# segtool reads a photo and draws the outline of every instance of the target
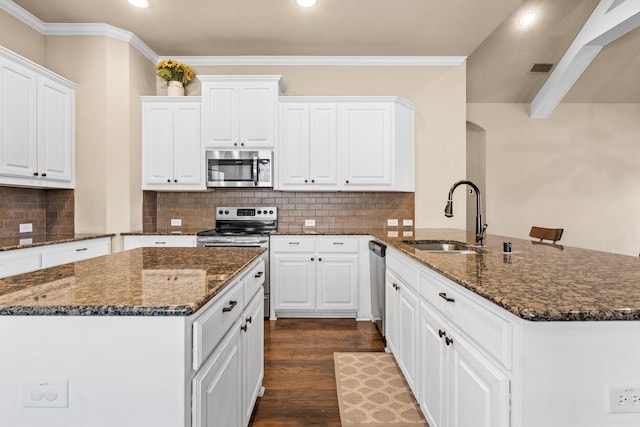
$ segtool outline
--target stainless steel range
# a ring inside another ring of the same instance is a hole
[[[277,229],[277,207],[217,207],[215,218],[215,229],[204,231],[197,233],[197,246],[202,247],[263,247],[269,249],[269,235]],[[265,317],[269,317],[270,309],[270,284],[269,255],[265,259],[264,303],[265,307]]]

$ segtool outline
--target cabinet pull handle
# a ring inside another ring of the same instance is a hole
[[[446,332],[442,330],[439,329],[438,332],[439,337],[442,338],[444,336],[446,336]]]
[[[254,277],[256,278],[260,278],[263,274],[264,272],[261,271],[257,273]]]
[[[166,242],[164,241],[157,241],[154,243],[159,245],[162,244],[166,244]]]
[[[42,177],[46,177],[48,175],[46,173],[42,173],[41,175]]]
[[[333,242],[333,245],[344,245],[344,242]]]
[[[394,282],[393,281],[393,286],[395,290],[399,290],[401,288]]]
[[[247,325],[245,324],[246,325],[242,325],[240,329],[245,332],[247,332]]]
[[[297,242],[288,242],[289,245],[298,245],[301,243]]]
[[[246,318],[246,322],[250,324],[252,323],[252,316],[248,316],[250,317]]]
[[[34,172],[33,175],[34,176],[39,176],[39,173],[38,172]]]
[[[449,302],[455,302],[455,299],[447,296],[447,294],[443,292],[437,294],[446,301]]]
[[[238,302],[234,300],[232,300],[229,302],[229,306],[225,307],[223,307],[223,313],[232,311],[235,306],[236,306]]]
[[[445,336],[445,341],[447,346],[452,345],[454,341],[453,340],[452,338],[446,337]]]
[[[89,249],[85,247],[86,248],[79,248],[74,251],[78,252],[85,251]]]

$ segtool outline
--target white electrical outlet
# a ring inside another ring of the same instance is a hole
[[[398,237],[398,232],[396,231],[388,231],[387,234],[388,237]]]
[[[628,386],[626,387],[611,387],[610,390],[609,401],[610,413],[640,413],[640,386]]]
[[[315,220],[313,219],[306,219],[304,222],[304,226],[307,227],[315,227]]]
[[[409,237],[413,236],[413,232],[411,231],[403,231],[403,237]]]
[[[392,226],[398,226],[398,220],[396,219],[388,219],[387,221],[387,225],[391,227]]]
[[[403,219],[403,226],[413,226],[413,220],[411,219]]]
[[[68,408],[68,380],[64,378],[23,378],[22,382],[23,398],[23,407],[29,407]]]
[[[180,219],[171,219],[170,222],[171,226],[182,226],[182,220]]]
[[[32,223],[26,223],[24,224],[19,224],[19,232],[21,233],[25,233],[32,232],[33,230],[33,228]]]

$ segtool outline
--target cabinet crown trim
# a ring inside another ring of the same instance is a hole
[[[414,110],[418,108],[416,105],[398,96],[279,96],[278,101],[282,103],[293,102],[329,102],[338,103],[342,102],[361,103],[376,103],[385,102],[401,104]]]

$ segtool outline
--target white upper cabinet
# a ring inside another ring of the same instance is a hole
[[[247,148],[274,148],[276,144],[278,118],[277,120],[278,97],[282,92],[280,88],[281,76],[239,76],[220,75],[216,76],[197,76],[202,83],[202,139],[204,148],[238,149]]]
[[[333,190],[337,189],[339,179],[338,174],[337,151],[338,147],[337,118],[338,105],[333,102],[302,103],[298,102],[280,102],[280,132],[278,156],[278,188],[284,190],[310,190],[314,189]]]
[[[276,189],[285,190],[364,191],[414,191],[414,106],[399,97],[280,97],[280,138],[275,160],[278,173]]]
[[[74,164],[75,106],[75,84],[5,49],[0,46],[0,184],[5,185],[50,188],[73,188],[75,184]]]
[[[205,189],[200,133],[201,107],[200,97],[142,97],[143,119],[143,190],[201,190]]]

